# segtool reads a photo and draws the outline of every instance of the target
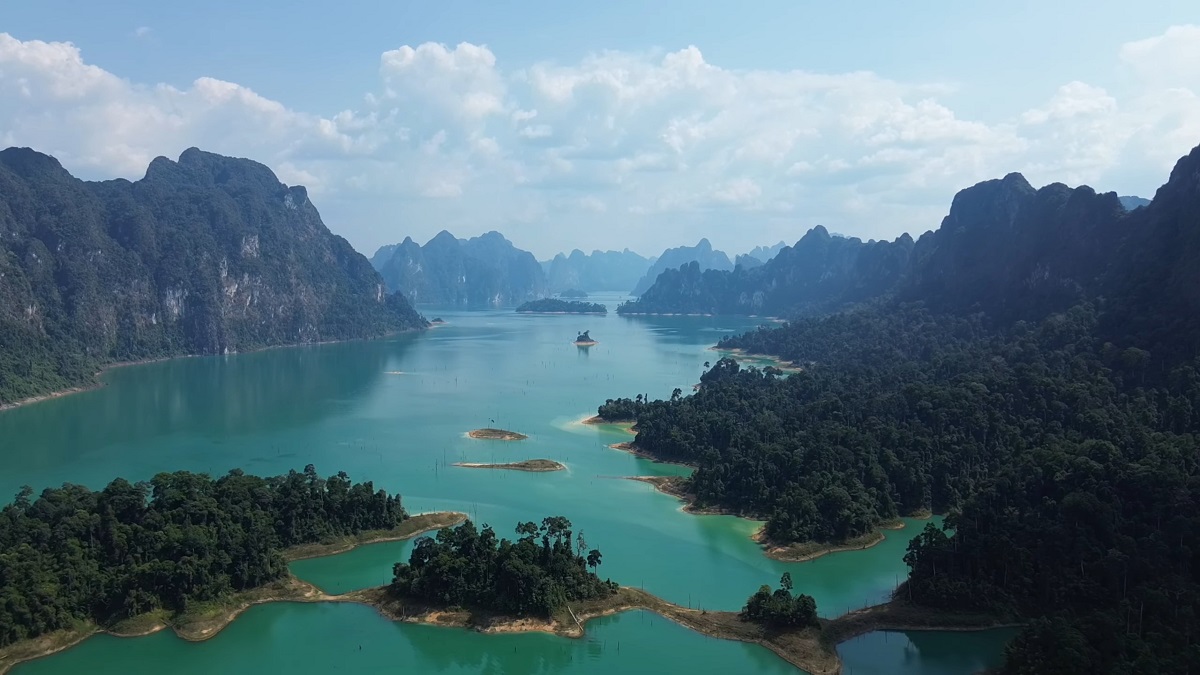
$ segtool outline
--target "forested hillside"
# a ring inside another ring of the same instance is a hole
[[[911,576],[901,592],[907,600],[936,609],[986,610],[1033,621],[1009,648],[1006,673],[1200,673],[1200,323],[1200,152],[1199,148],[1180,161],[1151,204],[1127,213],[1116,197],[1053,185],[1036,192],[1014,174],[960,193],[936,240],[925,237],[913,247],[913,266],[901,287],[866,306],[724,340],[721,346],[778,356],[803,367],[800,373],[748,370],[725,358],[704,374],[698,394],[654,402],[619,400],[600,407],[601,416],[636,416],[638,450],[698,467],[687,486],[699,502],[767,518],[766,532],[773,541],[844,541],[898,514],[927,509],[948,513],[946,533],[931,527],[910,548]]]
[[[1186,213],[1195,206],[1196,152],[1178,164],[1170,179],[1151,204],[1127,211],[1128,200],[1111,193],[1098,194],[1088,186],[1070,188],[1057,182],[1036,190],[1017,172],[959,191],[940,227],[914,241],[906,234],[890,242],[832,236],[820,225],[762,266],[723,271],[691,268],[667,270],[636,300],[618,308],[618,313],[697,313],[794,316],[812,316],[879,299],[926,302],[933,310],[956,312],[982,311],[995,320],[1035,319],[1092,298],[1130,290],[1135,284],[1151,295],[1163,287],[1195,301],[1182,278],[1156,279],[1161,288],[1140,275],[1144,267],[1195,276],[1196,272],[1171,262],[1179,251],[1195,251],[1195,229],[1161,226],[1158,221],[1188,222]]]
[[[397,330],[421,327],[426,323],[403,298],[389,295],[367,260],[326,228],[303,187],[282,185],[268,168],[248,160],[224,157],[189,148],[176,163],[161,157],[152,162],[143,180],[90,183],[73,178],[54,158],[27,149],[11,148],[0,152],[0,404],[90,382],[94,371],[104,363],[187,354],[227,353],[275,345],[376,336]]]
[[[400,498],[375,489],[370,482],[354,484],[344,472],[322,480],[310,464],[304,471],[266,479],[235,471],[218,479],[188,472],[160,473],[148,482],[132,484],[119,478],[98,492],[74,484],[46,490],[35,500],[27,489],[0,512],[0,646],[89,620],[102,625],[157,609],[185,611],[190,604],[257,587],[288,575],[283,550],[287,547],[370,530],[394,528],[407,517]]]
[[[616,311],[621,314],[747,314],[779,315],[828,311],[881,296],[895,288],[908,267],[914,241],[906,234],[892,242],[863,242],[858,239],[830,235],[824,227],[816,226],[792,247],[785,247],[766,263],[757,266],[742,264],[733,270],[707,269],[693,263],[665,270],[637,300],[622,304]]]

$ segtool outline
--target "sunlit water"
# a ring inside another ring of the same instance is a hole
[[[72,482],[98,488],[117,475],[138,481],[161,471],[184,469],[220,474],[235,467],[266,476],[314,464],[324,475],[341,470],[403,496],[409,511],[460,510],[509,537],[516,522],[563,514],[604,557],[599,573],[686,606],[736,610],[756,588],[790,570],[799,591],[813,595],[823,616],[879,602],[907,571],[901,559],[908,539],[922,523],[913,522],[876,547],[790,565],[767,559],[748,537],[758,525],[734,517],[682,514],[679,501],[621,476],[676,474],[684,469],[642,460],[606,446],[631,437],[618,429],[581,425],[605,398],[641,394],[667,398],[675,387],[690,392],[719,337],[757,326],[757,320],[689,317],[643,318],[516,315],[510,311],[425,311],[449,323],[425,333],[382,340],[273,350],[237,356],[182,359],[108,371],[102,388],[0,414],[0,492]],[[651,615],[635,613],[590,625],[582,642],[547,636],[482,636],[463,631],[391,624],[360,607],[279,605],[256,608],[210,642],[191,646],[167,634],[137,639],[94,638],[76,649],[19,668],[21,673],[74,673],[85,662],[91,672],[214,672],[262,672],[266,663],[292,663],[288,672],[325,672],[331,663],[358,663],[357,673],[387,668],[396,672],[554,672],[776,672],[789,667],[764,649],[703,638]],[[387,583],[393,562],[406,558],[410,542],[363,547],[344,555],[294,563],[295,573],[333,593]],[[993,662],[1002,639],[984,643],[955,634],[937,634],[949,648],[918,658],[915,673],[959,673],[953,645]],[[511,461],[546,457],[566,464],[566,472],[531,473],[458,468],[451,463]],[[515,430],[530,436],[521,442],[472,440],[464,432],[486,425]],[[842,648],[849,665],[857,653],[881,653],[869,636]],[[570,343],[585,328],[600,344],[584,350]],[[596,299],[615,308],[616,296]]]

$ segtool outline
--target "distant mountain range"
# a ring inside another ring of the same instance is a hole
[[[55,158],[22,147],[0,151],[0,404],[88,383],[102,364],[187,354],[229,353],[269,346],[373,336],[427,325],[403,297],[387,294],[382,280],[362,255],[327,229],[303,187],[282,185],[269,168],[255,162],[187,149],[176,162],[160,156],[150,164],[143,179],[84,182],[70,175]]]
[[[791,316],[820,313],[886,296],[951,311],[983,311],[996,318],[1035,317],[1090,297],[1134,294],[1139,302],[1173,306],[1178,310],[1155,316],[1170,316],[1175,330],[1197,323],[1200,313],[1200,227],[1194,217],[1200,210],[1200,152],[1200,148],[1179,161],[1167,184],[1158,190],[1154,202],[1055,183],[1036,190],[1019,173],[977,184],[958,193],[939,229],[914,240],[906,234],[890,242],[837,237],[818,226],[762,266],[729,271],[692,265],[666,271],[638,300],[620,306],[618,313],[702,313]],[[1173,330],[1129,325],[1130,330]]]
[[[1150,200],[1136,196],[1120,196],[1119,200],[1121,204],[1126,210],[1131,211],[1143,206],[1147,206],[1150,204]]]
[[[546,275],[548,289],[552,294],[572,289],[581,289],[587,291],[626,291],[633,288],[657,259],[656,257],[646,258],[628,249],[621,251],[594,251],[588,255],[577,249],[566,255],[560,253],[551,260],[540,263]]]
[[[702,238],[695,247],[683,246],[665,250],[633,288],[632,295],[639,296],[652,286],[661,273],[667,270],[677,269],[683,265],[696,262],[700,270],[714,269],[728,271],[733,269],[733,264],[724,252],[713,249],[710,242],[706,238]]]
[[[531,253],[517,248],[501,234],[494,231],[469,239],[459,239],[447,231],[442,231],[422,247],[408,237],[400,244],[381,247],[371,259],[371,263],[380,273],[389,290],[402,293],[412,303],[464,307],[508,307],[545,297],[548,293],[544,275],[539,264]]]

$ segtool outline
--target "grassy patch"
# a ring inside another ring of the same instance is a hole
[[[0,649],[0,675],[7,672],[19,663],[49,655],[78,644],[97,631],[97,626],[88,622],[80,622],[77,626],[67,629],[51,632],[32,639],[22,640],[4,647]]]
[[[288,561],[331,555],[348,551],[360,545],[413,538],[423,533],[457,525],[465,520],[465,514],[454,512],[434,512],[430,513],[412,515],[395,528],[362,532],[356,535],[335,538],[317,543],[300,545],[288,548],[283,554]]]

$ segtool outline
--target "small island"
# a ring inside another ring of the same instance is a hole
[[[585,299],[589,297],[588,293],[579,289],[569,289],[559,293],[559,297],[569,299]]]
[[[563,464],[549,459],[531,459],[508,463],[475,463],[459,462],[452,465],[466,468],[514,470],[532,472],[547,472],[563,470],[567,467]]]
[[[528,438],[526,435],[511,431],[493,428],[482,428],[468,432],[469,437],[475,439],[496,440],[513,441],[524,440]]]
[[[546,298],[527,302],[516,308],[516,313],[559,314],[607,315],[607,308],[602,304]]]
[[[598,342],[591,338],[588,331],[584,331],[578,335],[574,342],[575,346],[588,347],[598,344]]]
[[[431,325],[438,326],[443,325],[446,323],[442,318],[438,317],[433,319],[430,323]]]

